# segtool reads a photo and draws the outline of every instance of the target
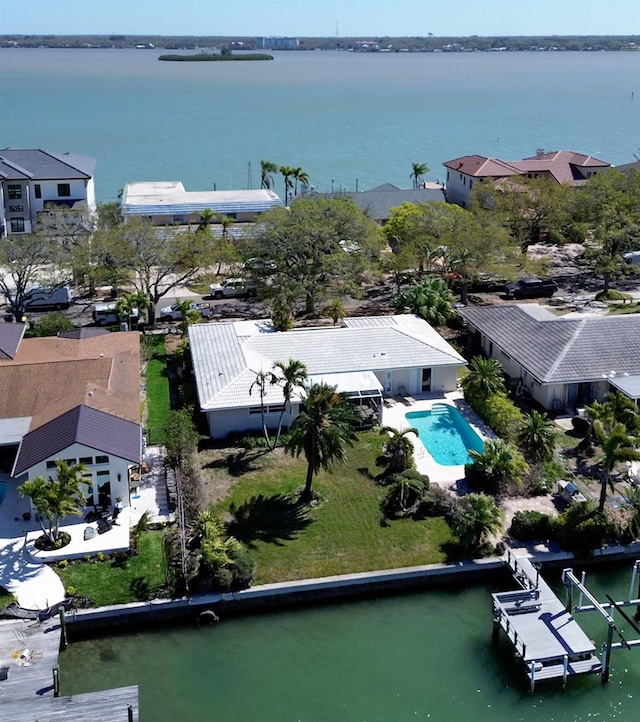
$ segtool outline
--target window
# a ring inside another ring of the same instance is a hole
[[[54,460],[48,460],[46,463],[46,468],[48,469],[52,469],[56,468],[56,464]]]
[[[58,197],[71,197],[70,184],[66,183],[60,183],[57,185],[58,193]]]
[[[22,205],[10,205],[9,208],[9,213],[19,213],[24,211],[24,206]]]
[[[64,460],[67,465],[72,466],[76,464],[77,462],[78,461],[74,458],[70,458]]]
[[[22,186],[18,184],[8,184],[7,189],[7,195],[9,200],[18,200],[22,199]]]
[[[81,464],[88,465],[92,465],[93,463],[93,457],[80,457],[79,459],[79,463]]]
[[[446,178],[448,182],[449,180],[449,171],[447,171],[447,175]]]
[[[102,471],[97,471],[96,476],[100,478],[102,480],[104,480],[104,477],[109,477],[111,471],[107,470],[100,470]]]
[[[109,457],[104,455],[100,455],[95,457],[95,463],[98,464],[108,464],[109,462]]]
[[[469,188],[471,189],[473,185],[473,181],[474,180],[470,179]]]
[[[34,197],[37,199],[41,199],[42,196],[41,191],[41,185],[39,184],[34,184]]]
[[[10,218],[11,233],[21,233],[25,231],[25,223],[24,218]]]

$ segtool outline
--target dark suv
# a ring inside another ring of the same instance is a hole
[[[534,298],[538,298],[542,297],[551,298],[558,289],[557,283],[550,279],[543,279],[536,277],[524,277],[515,282],[505,283],[504,290],[507,297],[515,299]]]

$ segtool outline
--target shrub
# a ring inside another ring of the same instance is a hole
[[[554,525],[554,520],[549,515],[535,511],[520,511],[515,514],[509,529],[509,534],[514,537],[522,541],[532,541],[536,540],[543,541],[553,538],[555,534]]]
[[[60,331],[69,331],[74,329],[74,324],[66,315],[57,312],[49,313],[43,316],[36,322],[35,331],[38,336],[57,336]]]
[[[489,395],[477,410],[486,422],[495,432],[499,436],[509,441],[514,439],[523,421],[523,414],[511,400],[506,393],[502,391]]]
[[[428,477],[410,469],[393,475],[386,481],[387,492],[381,503],[381,510],[385,518],[400,518],[412,516],[417,512],[429,487],[429,481]]]
[[[548,461],[532,468],[527,484],[527,491],[530,496],[543,496],[552,492],[556,485],[558,480],[564,477],[566,473],[562,465],[554,461]]]
[[[454,502],[452,495],[444,488],[436,484],[432,484],[426,491],[424,497],[417,510],[416,516],[427,517],[440,517],[438,516],[450,517]]]
[[[598,292],[595,297],[595,300],[600,301],[620,301],[627,302],[632,300],[632,296],[628,294],[618,291],[614,289],[610,289],[607,291],[602,290]]]
[[[528,473],[529,468],[524,458],[515,446],[500,439],[496,439],[485,442],[483,452],[469,451],[470,455],[473,460],[471,464],[465,465],[465,476],[471,488],[476,491],[483,491],[494,495],[499,494],[507,494],[520,487],[524,475]]]
[[[559,515],[556,525],[558,542],[565,550],[580,553],[589,553],[602,547],[607,540],[613,535],[614,531],[606,519],[603,513],[599,512],[593,502],[571,504],[566,511]]]

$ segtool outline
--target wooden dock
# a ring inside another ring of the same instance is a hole
[[[523,664],[530,681],[532,692],[537,681],[549,679],[562,679],[565,684],[569,676],[601,672],[602,665],[595,653],[594,645],[539,574],[528,559],[509,556],[508,563],[521,590],[493,594],[494,641],[497,641],[499,629],[503,630]]]
[[[18,620],[0,621],[0,722],[125,722],[139,722],[138,687],[134,686],[66,697],[57,696],[57,674],[61,635],[60,624],[55,619],[40,623],[36,620]]]

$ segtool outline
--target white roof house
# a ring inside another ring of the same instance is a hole
[[[136,216],[149,217],[155,225],[177,225],[198,222],[200,214],[207,208],[221,217],[229,217],[238,222],[249,222],[255,220],[256,216],[277,206],[283,206],[283,201],[270,189],[209,191],[186,191],[181,181],[154,181],[152,182],[132,182],[125,185],[122,198],[122,213],[125,219]]]
[[[414,315],[401,315],[346,319],[343,327],[303,329],[287,332],[275,332],[270,321],[200,324],[189,326],[189,335],[200,408],[208,417],[211,436],[219,438],[235,431],[241,432],[261,427],[260,395],[255,383],[258,372],[271,372],[275,363],[294,359],[305,363],[310,382],[325,381],[355,399],[381,399],[383,394],[394,395],[399,393],[416,394],[456,390],[457,369],[466,362],[429,324]],[[268,385],[264,401],[269,414],[279,415],[284,402],[279,385]],[[297,415],[297,402],[285,418],[285,426]]]

